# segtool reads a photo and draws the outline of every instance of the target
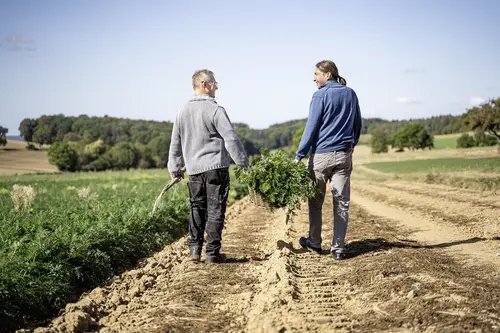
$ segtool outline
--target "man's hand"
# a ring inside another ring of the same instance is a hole
[[[183,178],[184,174],[185,173],[181,170],[171,173],[171,175],[172,179],[179,178]]]
[[[296,159],[293,161],[297,164],[301,162],[301,160],[296,158]]]

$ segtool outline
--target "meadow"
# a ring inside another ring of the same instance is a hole
[[[453,149],[457,148],[457,140],[460,136],[462,134],[452,134],[450,135],[440,135],[434,136],[434,149]]]

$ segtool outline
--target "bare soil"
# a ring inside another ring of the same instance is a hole
[[[46,150],[32,151],[26,150],[26,142],[9,140],[6,147],[0,147],[0,176],[13,175],[18,174],[49,173],[58,172],[57,168],[49,163]]]
[[[192,263],[187,257],[186,239],[182,239],[144,261],[135,269],[116,277],[106,285],[85,294],[77,303],[68,304],[65,310],[45,328],[37,328],[35,332],[426,332],[500,332],[500,256],[495,256],[500,242],[498,231],[500,212],[498,196],[481,197],[478,193],[439,186],[407,183],[397,180],[379,184],[366,181],[354,181],[348,233],[348,260],[334,261],[328,253],[333,228],[331,196],[327,197],[324,210],[323,255],[308,252],[299,246],[298,239],[308,233],[307,204],[286,225],[283,211],[271,213],[245,199],[230,208],[223,236],[223,250],[231,259],[225,264]]]

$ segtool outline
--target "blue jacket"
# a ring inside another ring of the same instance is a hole
[[[354,90],[335,81],[330,80],[319,88],[313,95],[310,106],[309,117],[296,154],[296,159],[301,159],[305,157],[311,149],[311,154],[320,153],[326,153],[341,150],[349,150],[358,144],[361,131],[361,114],[357,96]]]

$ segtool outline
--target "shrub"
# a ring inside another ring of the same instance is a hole
[[[494,136],[493,135],[489,135],[482,131],[476,131],[474,135],[474,137],[475,145],[481,147],[487,147],[496,145],[498,143],[498,139]]]
[[[87,154],[91,156],[92,160],[94,160],[106,152],[107,148],[103,141],[99,139],[87,145],[84,148],[84,152]]]
[[[138,165],[139,159],[139,153],[135,147],[131,144],[126,142],[121,142],[113,147],[105,154],[102,156],[109,162],[109,166],[114,169],[127,169],[134,168]]]
[[[384,129],[379,128],[374,130],[371,134],[371,143],[370,141],[371,149],[372,153],[387,153],[388,151],[388,147],[390,143],[390,141],[389,137],[387,133]]]
[[[28,145],[27,143],[26,149],[29,150],[39,150],[34,144],[30,143]]]
[[[392,139],[392,147],[398,149],[398,151],[403,151],[405,147],[412,150],[417,149],[434,148],[434,143],[433,138],[428,132],[422,124],[416,123],[409,123],[403,127],[395,133]]]
[[[170,145],[170,138],[165,136],[157,136],[150,141],[147,146],[152,155],[156,160],[157,166],[162,168],[166,166],[168,162],[168,157]]]
[[[456,140],[457,144],[456,147],[459,148],[470,148],[476,146],[476,144],[474,138],[469,135],[470,134],[464,133]]]
[[[76,166],[78,162],[78,154],[68,143],[64,142],[56,142],[51,145],[48,151],[49,161],[52,164],[57,166],[59,170],[64,171],[75,171]]]

